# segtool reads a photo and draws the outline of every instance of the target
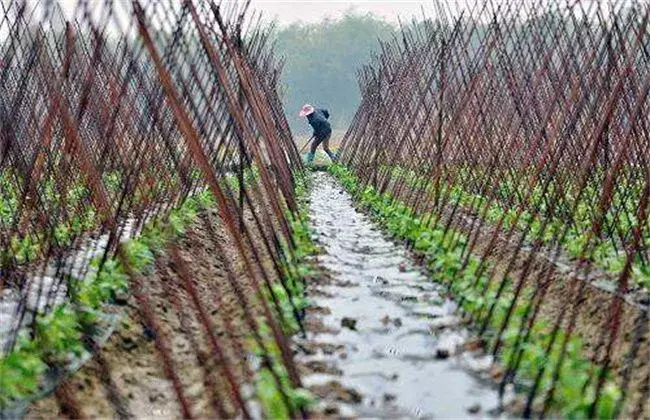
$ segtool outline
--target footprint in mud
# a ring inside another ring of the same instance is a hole
[[[366,417],[464,418],[473,413],[485,413],[499,407],[498,393],[489,382],[480,378],[468,360],[478,359],[475,365],[484,368],[480,345],[470,350],[465,347],[469,333],[461,322],[453,301],[441,298],[445,292],[418,270],[403,246],[385,239],[368,218],[353,207],[350,198],[329,175],[317,172],[310,204],[313,228],[317,231],[326,255],[319,257],[320,264],[332,274],[334,281],[329,285],[309,284],[308,294],[314,306],[328,309],[308,312],[308,317],[317,317],[324,326],[339,329],[336,333],[319,330],[308,330],[306,350],[297,355],[298,362],[313,368],[304,381],[320,399],[321,412],[334,416],[348,415]]]

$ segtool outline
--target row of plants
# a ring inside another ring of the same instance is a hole
[[[49,242],[55,243],[58,248],[65,248],[70,246],[77,237],[98,227],[101,221],[95,209],[89,202],[90,189],[79,179],[67,186],[63,194],[57,189],[55,180],[49,177],[39,183],[39,193],[46,207],[38,210],[41,215],[55,215],[57,221],[51,230],[27,231],[17,231],[10,236],[8,246],[0,252],[0,264],[5,265],[12,263],[21,265],[36,261],[43,255]],[[0,199],[0,225],[8,229],[15,222],[19,204],[19,193],[15,183],[7,171],[0,175],[0,187],[4,196]],[[122,186],[122,178],[119,172],[113,171],[103,175],[104,184],[109,192],[116,193]],[[31,209],[23,209],[23,211],[36,217],[38,215]],[[60,211],[65,208],[65,212]]]
[[[577,334],[568,336],[562,331],[553,337],[551,319],[539,319],[528,329],[522,329],[531,313],[533,291],[525,286],[520,298],[514,299],[514,287],[510,279],[506,279],[501,291],[498,282],[489,282],[485,274],[479,275],[480,260],[472,256],[463,270],[463,246],[467,240],[462,233],[451,230],[445,235],[442,227],[432,223],[426,224],[424,220],[432,220],[429,214],[416,215],[406,206],[387,194],[380,194],[371,186],[362,189],[355,174],[343,166],[333,165],[330,170],[350,193],[370,212],[371,216],[394,236],[409,241],[414,248],[426,256],[426,263],[436,281],[446,284],[451,292],[457,297],[464,311],[472,315],[478,323],[487,323],[489,328],[486,334],[490,346],[500,345],[499,360],[503,366],[517,366],[517,383],[522,386],[531,386],[536,377],[541,373],[537,396],[534,405],[538,409],[553,388],[550,400],[551,407],[563,416],[571,418],[589,418],[591,407],[596,399],[593,381],[602,370],[583,355],[583,345]],[[620,389],[607,372],[606,385],[600,393],[595,413],[600,418],[611,418],[621,397]],[[498,336],[495,332],[505,325],[504,333]],[[557,381],[552,378],[556,370],[558,374]],[[568,343],[563,351],[563,342]]]
[[[16,264],[21,265],[36,261],[43,256],[48,244],[53,241],[57,247],[63,249],[69,247],[76,238],[97,228],[101,222],[96,209],[88,202],[90,192],[89,188],[79,181],[71,185],[67,191],[65,201],[56,190],[52,178],[42,182],[43,198],[51,210],[50,214],[59,214],[59,220],[50,232],[41,231],[35,232],[16,232],[9,239],[8,247],[0,251],[0,265]],[[9,227],[13,222],[18,208],[19,194],[8,174],[4,173],[0,178],[0,226]],[[178,176],[166,181],[160,179],[147,188],[136,189],[133,203],[134,207],[147,203],[158,197],[165,197],[166,192],[178,190]],[[104,173],[103,182],[109,193],[116,193],[123,188],[123,176],[117,171]],[[230,173],[222,179],[237,193],[239,187],[238,176]],[[248,167],[244,172],[244,182],[249,183],[259,175],[256,168]],[[197,169],[190,171],[189,178],[195,181],[201,176]],[[62,208],[77,209],[65,215],[55,209]]]
[[[100,269],[100,260],[99,256],[91,261],[90,275],[83,279],[70,278],[68,282],[71,301],[59,304],[50,313],[37,315],[34,329],[20,331],[15,346],[11,352],[0,357],[0,408],[7,407],[21,400],[29,400],[38,394],[44,373],[48,370],[63,369],[87,350],[84,337],[93,335],[99,328],[105,305],[114,303],[119,294],[128,293],[128,277],[125,269],[117,258],[109,258]],[[185,228],[195,219],[199,211],[214,206],[214,199],[209,192],[205,191],[188,198],[181,206],[169,212],[168,222],[155,221],[147,223],[139,237],[130,239],[122,244],[130,267],[137,272],[145,273],[153,266],[154,254],[163,252],[166,243],[184,233]]]
[[[21,331],[12,352],[0,358],[0,409],[22,400],[28,400],[37,396],[44,374],[47,370],[63,368],[85,352],[84,336],[97,330],[101,322],[101,314],[105,305],[114,303],[117,296],[128,292],[128,276],[117,258],[108,259],[100,270],[98,257],[91,262],[91,274],[85,280],[69,279],[69,286],[75,302],[62,304],[46,315],[37,316],[34,331]],[[283,326],[288,335],[298,331],[298,325],[293,315],[292,305],[301,310],[308,306],[304,296],[305,278],[313,273],[312,267],[307,261],[307,257],[316,251],[310,237],[308,222],[308,210],[305,203],[309,186],[307,177],[301,176],[296,179],[296,191],[300,212],[296,215],[287,214],[293,229],[294,251],[289,253],[288,244],[284,244],[287,257],[285,268],[285,282],[289,287],[288,294],[279,282],[272,287],[279,300],[288,324]],[[124,243],[129,265],[138,272],[145,273],[152,266],[155,255],[164,252],[166,244],[171,240],[184,235],[186,227],[196,219],[198,212],[215,206],[214,197],[207,189],[185,200],[180,207],[170,212],[165,222],[152,222],[145,225],[140,236]],[[266,413],[275,418],[305,409],[314,400],[309,393],[301,389],[292,389],[284,365],[275,362],[260,371],[256,385],[258,396]],[[271,360],[279,360],[279,350],[267,327],[261,322],[266,349],[271,351]],[[269,369],[273,369],[282,380],[284,393],[290,397],[291,407],[287,407]],[[236,194],[239,190],[239,177],[235,174],[229,174],[222,179]],[[250,185],[259,175],[257,168],[247,168],[244,173],[244,183]],[[253,350],[259,350],[255,344],[251,344]]]
[[[284,268],[286,289],[280,284],[276,284],[273,289],[276,296],[279,299],[286,323],[284,329],[286,335],[290,336],[299,332],[299,326],[293,312],[293,307],[302,312],[309,304],[305,296],[305,286],[308,278],[315,274],[315,269],[308,259],[319,251],[311,239],[311,232],[309,221],[308,197],[311,186],[310,179],[307,174],[301,173],[295,177],[295,196],[299,210],[295,215],[287,211],[285,214],[291,225],[294,248],[290,250],[288,244],[283,244],[287,261]],[[256,390],[261,402],[266,418],[279,419],[295,418],[297,414],[308,409],[314,403],[314,396],[306,389],[292,387],[286,370],[283,364],[275,362],[260,371],[256,384]],[[280,361],[280,353],[268,327],[262,322],[265,345],[270,352],[272,361]],[[271,370],[275,371],[276,375],[280,377],[283,389],[279,389],[272,374]],[[251,344],[256,350],[261,357],[261,353],[258,346]],[[288,405],[282,394],[288,396]]]
[[[68,179],[65,185],[54,177],[54,173],[47,173],[36,184],[37,193],[42,201],[50,208],[54,210],[61,207],[76,208],[89,198],[90,190],[83,177],[79,176],[72,180]],[[15,221],[22,193],[20,183],[23,189],[29,182],[8,168],[7,170],[0,172],[0,226],[9,227]],[[168,190],[178,188],[179,178],[172,178],[166,181],[161,179],[160,175],[154,171],[145,171],[140,173],[142,179],[157,180],[149,185],[148,191],[144,192],[139,190],[135,193],[142,195],[133,201],[137,202],[142,201],[144,195],[151,196],[158,196]],[[110,170],[102,173],[102,183],[108,194],[116,195],[121,192],[125,181],[122,172],[115,170]],[[189,175],[190,179],[195,180],[200,177],[200,172],[194,168]]]
[[[490,206],[485,213],[486,220],[494,225],[503,219],[503,223],[506,228],[516,227],[520,232],[528,229],[528,237],[551,246],[563,232],[568,222],[570,226],[562,239],[562,244],[568,255],[574,258],[579,258],[589,238],[593,222],[595,203],[591,202],[593,197],[597,197],[594,183],[587,186],[582,200],[577,203],[575,215],[569,221],[561,219],[556,215],[551,215],[545,210],[548,206],[547,199],[542,192],[542,187],[538,185],[532,191],[528,209],[519,209],[517,204],[508,205],[504,204],[515,196],[516,186],[505,178],[495,190],[503,198],[491,201],[484,195],[471,192],[459,184],[444,186],[440,194],[448,197],[450,202],[457,203],[466,210],[474,209],[482,212],[486,205]],[[600,237],[591,237],[592,245],[587,257],[594,265],[615,277],[622,271],[627,257],[624,246],[613,238],[605,235]],[[612,226],[614,231],[630,234],[635,225],[631,221],[636,219],[633,197],[640,197],[642,185],[635,185],[638,194],[629,191],[623,198],[623,189],[618,189],[614,195],[613,204],[606,216],[605,226]],[[650,290],[650,266],[643,259],[642,255],[637,254],[632,265],[631,278],[640,287]],[[421,175],[396,167],[391,174],[397,179],[401,178],[415,189],[427,185],[432,188]],[[650,244],[650,230],[645,229],[644,241]],[[616,214],[613,209],[625,207]]]
[[[39,182],[37,187],[40,198],[47,206],[53,210],[61,207],[70,208],[78,208],[89,197],[90,191],[83,181],[79,178],[65,186],[65,191],[61,190],[62,186],[50,175]],[[10,170],[0,173],[0,226],[6,227],[10,227],[15,221],[19,206],[20,198],[22,194],[18,186],[16,178]],[[103,178],[104,184],[108,192],[118,192],[122,185],[122,175],[117,171],[112,171],[104,174]]]

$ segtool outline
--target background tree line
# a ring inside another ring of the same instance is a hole
[[[357,70],[370,60],[372,52],[378,49],[378,40],[390,38],[397,31],[395,26],[372,14],[360,14],[350,11],[341,18],[334,20],[329,19],[313,24],[298,23],[276,29],[276,53],[285,60],[281,83],[282,89],[281,95],[292,130],[299,135],[308,135],[312,132],[306,122],[296,116],[304,102],[329,109],[334,130],[345,130],[359,104],[360,94],[357,82]]]

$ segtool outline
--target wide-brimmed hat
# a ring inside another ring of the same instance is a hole
[[[300,118],[301,117],[305,117],[313,113],[314,112],[314,108],[313,106],[309,104],[305,104],[301,109],[299,113]]]

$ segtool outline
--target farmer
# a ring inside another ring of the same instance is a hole
[[[333,154],[329,148],[329,141],[332,131],[331,126],[328,120],[329,116],[329,112],[325,109],[318,109],[309,104],[305,104],[300,111],[299,116],[302,117],[306,117],[309,123],[314,130],[313,135],[314,138],[311,144],[310,151],[307,158],[307,163],[311,163],[314,158],[316,150],[321,143],[323,144],[323,148],[333,162],[336,162],[337,158],[335,154]]]

